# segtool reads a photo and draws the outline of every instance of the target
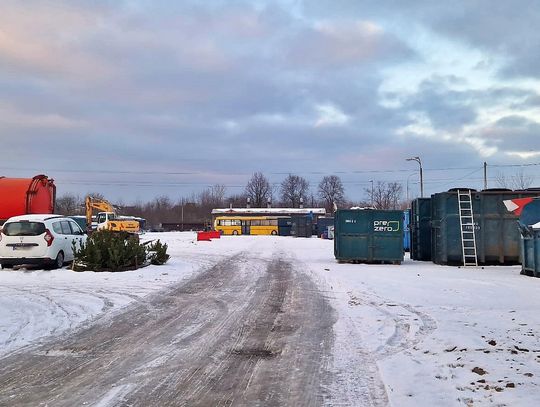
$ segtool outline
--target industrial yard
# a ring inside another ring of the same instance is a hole
[[[123,1],[3,0],[0,21],[0,407],[523,407],[540,406],[540,37],[538,0],[374,1],[289,0]]]
[[[166,265],[122,273],[75,273],[69,270],[13,270],[0,273],[0,353],[4,360],[0,369],[0,405],[107,405],[144,404],[177,405],[180,399],[188,405],[289,405],[410,406],[493,405],[526,406],[539,404],[540,345],[538,341],[540,280],[520,275],[520,266],[457,268],[410,260],[407,255],[401,265],[337,264],[333,254],[333,244],[330,240],[271,236],[233,236],[197,243],[195,233],[146,233],[144,240],[158,237],[169,244],[172,257]]]

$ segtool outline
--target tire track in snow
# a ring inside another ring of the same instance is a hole
[[[388,406],[389,401],[384,384],[380,376],[376,358],[371,350],[365,347],[362,341],[362,336],[356,325],[356,320],[349,315],[342,312],[342,304],[347,304],[350,298],[344,290],[336,290],[325,280],[305,263],[299,260],[295,254],[288,251],[283,255],[294,262],[296,266],[309,276],[315,284],[312,296],[322,292],[332,308],[336,310],[338,315],[333,326],[333,333],[334,337],[333,344],[332,357],[328,369],[333,379],[327,383],[326,391],[327,395],[324,405],[329,407],[342,406],[358,406],[375,407]]]
[[[149,297],[129,307],[125,311],[66,338],[47,344],[29,353],[19,353],[3,360],[4,364],[0,366],[0,403],[33,405],[39,403],[60,406],[80,405],[86,403],[102,405],[217,406],[289,405],[310,407],[323,404],[332,342],[332,310],[323,295],[314,295],[316,288],[311,280],[286,260],[269,260],[270,253],[261,258],[251,255],[221,262],[208,270],[169,290]]]
[[[435,320],[427,314],[420,311],[409,304],[401,303],[385,300],[373,293],[363,291],[347,292],[350,299],[348,305],[355,306],[366,306],[371,308],[386,318],[386,322],[390,321],[393,325],[393,333],[386,339],[385,343],[379,346],[376,350],[377,359],[383,359],[416,346],[419,343],[428,335],[438,328]]]

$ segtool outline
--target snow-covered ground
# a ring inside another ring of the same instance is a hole
[[[527,406],[540,405],[540,280],[520,275],[520,266],[469,269],[435,265],[431,263],[406,260],[401,266],[381,265],[337,264],[332,258],[330,241],[294,240],[296,256],[305,262],[322,287],[329,287],[340,316],[337,324],[337,347],[355,352],[354,338],[357,338],[356,352],[361,352],[376,360],[391,404],[395,406],[431,406],[486,405]],[[347,366],[348,355],[342,352],[340,359]]]
[[[254,248],[296,258],[302,269],[314,279],[339,315],[335,325],[334,366],[338,379],[332,392],[341,393],[343,405],[353,405],[357,393],[368,393],[382,404],[387,401],[394,406],[432,406],[481,405],[540,406],[540,323],[540,280],[519,275],[519,266],[463,269],[407,260],[400,266],[378,265],[338,264],[334,259],[332,241],[283,237],[227,237],[209,242],[196,242],[194,233],[146,234],[147,240],[158,237],[169,244],[171,259],[167,265],[122,273],[76,273],[65,269],[54,271],[0,271],[0,356],[34,344],[48,336],[89,324],[98,317],[112,313],[129,303],[181,280],[225,257]]]
[[[31,269],[9,270],[0,270],[0,357],[31,343],[56,334],[90,323],[97,317],[105,313],[113,312],[133,301],[188,277],[195,271],[212,264],[221,257],[231,255],[246,248],[231,240],[221,242],[219,252],[207,242],[197,242],[195,233],[179,233],[157,234],[150,233],[143,235],[142,240],[160,239],[169,244],[169,252],[171,259],[164,266],[151,266],[135,271],[120,273],[98,272],[89,272],[79,273],[64,269],[50,271]]]

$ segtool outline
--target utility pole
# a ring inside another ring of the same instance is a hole
[[[487,172],[487,162],[484,162],[484,189],[488,189]]]

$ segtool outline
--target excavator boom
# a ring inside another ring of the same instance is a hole
[[[92,227],[92,214],[94,209],[106,214],[110,214],[110,217],[102,224],[98,225],[98,229],[106,229],[116,231],[127,231],[131,233],[135,233],[139,232],[139,223],[135,221],[121,220],[116,219],[116,212],[114,207],[107,200],[87,196],[85,200],[86,210],[86,221],[88,230],[91,231]]]

